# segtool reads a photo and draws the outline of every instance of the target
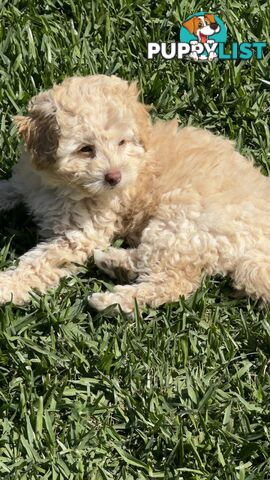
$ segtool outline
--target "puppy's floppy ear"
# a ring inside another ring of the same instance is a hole
[[[140,142],[144,147],[146,151],[148,147],[148,141],[150,134],[151,125],[151,121],[149,111],[151,107],[138,101],[138,97],[139,93],[138,88],[137,81],[133,81],[128,87],[128,96],[134,99],[134,107],[137,123]]]
[[[28,106],[28,112],[26,116],[15,116],[14,120],[18,127],[18,130],[32,156],[33,161],[37,168],[42,169],[47,167],[54,163],[56,151],[57,151],[60,131],[56,117],[56,112],[57,108],[53,98],[50,92],[45,92],[33,97]]]
[[[211,23],[216,23],[216,22],[215,18],[213,14],[206,14],[204,15],[210,22]]]
[[[196,33],[197,27],[196,17],[193,17],[183,23],[183,26],[192,34]]]

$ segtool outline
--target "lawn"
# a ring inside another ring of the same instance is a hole
[[[122,315],[96,314],[89,310],[86,299],[89,292],[105,289],[110,280],[98,272],[90,261],[82,274],[62,281],[60,287],[42,297],[35,295],[30,305],[24,307],[0,306],[0,478],[4,480],[141,480],[145,479],[224,480],[270,480],[270,310],[244,297],[237,297],[228,280],[220,277],[208,279],[191,298],[154,310],[148,310],[131,320]],[[147,42],[178,40],[180,25],[187,16],[204,8],[218,15],[228,25],[229,41],[270,41],[269,0],[182,1],[124,0],[99,1],[67,0],[1,0],[0,5],[0,149],[1,155],[0,176],[7,179],[21,149],[11,117],[24,112],[31,96],[70,75],[102,73],[115,74],[127,79],[138,79],[143,101],[154,105],[152,116],[167,119],[177,117],[181,125],[194,124],[225,135],[234,140],[241,152],[253,158],[265,175],[270,171],[270,135],[267,119],[269,112],[269,51],[261,61],[234,62],[228,61],[205,64],[178,60],[166,61],[159,57],[152,61],[147,61]],[[21,206],[14,211],[0,214],[0,268],[9,266],[38,240],[37,228]]]

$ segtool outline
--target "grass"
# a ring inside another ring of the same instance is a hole
[[[142,480],[156,478],[184,480],[270,480],[270,408],[270,316],[269,309],[247,299],[235,297],[229,282],[224,278],[207,279],[195,295],[187,300],[146,312],[132,321],[122,315],[94,314],[87,308],[87,292],[105,288],[108,281],[90,263],[83,274],[63,281],[58,289],[40,298],[36,295],[29,306],[17,308],[11,304],[0,308],[0,478],[4,480]],[[269,113],[269,52],[260,63],[254,59],[247,62],[221,62],[211,65],[157,59],[151,62],[146,60],[147,42],[178,40],[179,24],[189,15],[206,7],[201,0],[166,1],[116,0],[95,1],[49,0],[42,2],[31,0],[0,1],[0,127],[1,177],[8,177],[19,152],[19,145],[11,119],[14,114],[24,112],[30,96],[71,74],[113,73],[128,79],[138,78],[144,102],[155,104],[153,115],[168,119],[176,116],[182,125],[192,123],[226,135],[235,141],[243,153],[254,158],[265,174],[270,172],[269,156],[270,136],[267,120]],[[269,41],[269,2],[263,0],[207,2],[207,10],[218,12],[229,28],[229,41]],[[1,268],[12,265],[19,255],[35,244],[38,238],[35,225],[21,208],[1,215],[0,258]]]

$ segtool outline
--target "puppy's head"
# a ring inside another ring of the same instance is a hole
[[[49,183],[67,185],[88,196],[111,192],[122,188],[135,181],[144,158],[151,126],[147,107],[137,100],[138,92],[135,82],[131,84],[114,76],[97,75],[85,77],[72,77],[52,89],[33,98],[29,105],[28,114],[24,117],[15,117],[15,121],[30,153],[34,167],[40,172]]]
[[[203,36],[207,37],[219,32],[220,28],[216,22],[215,18],[213,14],[207,14],[200,16],[194,16],[189,19],[182,24],[192,34],[196,35],[201,42]]]

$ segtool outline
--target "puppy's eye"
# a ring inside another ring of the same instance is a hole
[[[92,158],[94,158],[96,154],[96,150],[94,146],[92,145],[87,145],[83,146],[79,151],[82,153],[85,153]]]
[[[200,22],[198,26],[199,26],[199,28],[203,27],[203,24]]]
[[[122,139],[119,143],[118,145],[121,146],[125,144],[126,144],[126,140],[124,139]]]

